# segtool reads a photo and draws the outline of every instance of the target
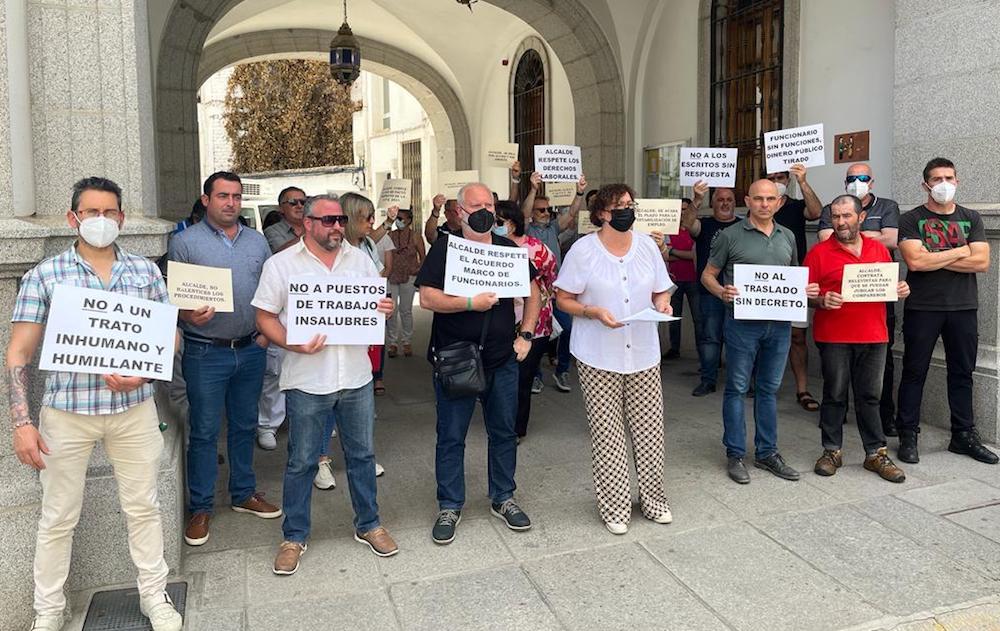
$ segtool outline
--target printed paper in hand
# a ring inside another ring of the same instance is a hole
[[[230,269],[195,265],[172,261],[167,262],[167,286],[171,303],[181,309],[195,310],[205,306],[214,307],[217,313],[229,313],[234,311],[232,283],[232,273]]]
[[[666,235],[677,235],[680,230],[681,199],[636,199],[636,220],[634,226],[635,230],[648,233],[658,231]]]
[[[479,181],[479,170],[468,170],[462,171],[441,172],[438,179],[439,183],[437,191],[444,195],[447,199],[456,199],[460,189],[467,184]]]
[[[652,322],[671,322],[680,320],[681,318],[659,312],[651,308],[647,308],[639,312],[630,316],[620,319],[619,322],[647,321]]]
[[[807,168],[825,165],[824,125],[821,123],[813,125],[769,132],[764,133],[767,173],[774,173],[787,171],[791,165],[800,163]]]
[[[488,166],[499,167],[510,169],[514,162],[518,160],[519,146],[517,143],[499,143],[490,147],[486,152],[486,163]]]
[[[808,282],[808,268],[789,266],[769,266],[736,264],[734,268],[734,285],[740,290],[733,302],[735,320],[766,320],[800,322],[807,320],[807,300],[805,289]]]
[[[894,302],[898,301],[897,287],[899,275],[899,263],[873,263],[871,264],[849,264],[844,266],[841,292],[844,302]]]
[[[327,335],[326,345],[360,345],[383,344],[385,339],[385,315],[377,311],[378,301],[386,296],[386,278],[342,277],[331,278],[327,276],[299,275],[290,278],[286,320],[287,340],[288,344],[306,344],[317,335]]]
[[[704,181],[709,187],[718,187],[733,188],[735,184],[738,148],[697,148],[681,147],[680,152],[680,172],[679,185],[684,186],[693,186],[699,180]]]
[[[544,182],[578,182],[582,175],[582,161],[580,147],[564,145],[534,145],[534,151],[535,171],[539,173]]]
[[[444,293],[453,296],[472,297],[485,292],[494,292],[499,297],[525,297],[530,295],[530,277],[528,264],[528,252],[525,248],[493,245],[481,243],[450,235],[448,239]]]

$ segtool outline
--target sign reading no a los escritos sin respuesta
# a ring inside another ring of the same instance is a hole
[[[471,297],[487,292],[494,292],[499,298],[516,297],[525,297],[530,295],[530,281],[528,257],[528,251],[523,248],[480,243],[455,236],[448,236],[444,293],[452,296]]]

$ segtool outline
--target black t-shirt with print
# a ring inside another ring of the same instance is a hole
[[[795,237],[798,256],[798,261],[803,261],[805,257],[807,246],[806,234],[805,201],[800,199],[787,198],[782,207],[775,213],[774,218],[775,222],[791,230]]]
[[[919,240],[927,251],[937,252],[960,247],[969,243],[986,241],[984,224],[979,213],[956,204],[954,213],[947,215],[937,214],[922,205],[901,215],[899,222],[899,241]],[[940,269],[933,271],[909,271],[906,279],[912,291],[906,300],[904,308],[931,311],[953,311],[978,309],[977,274]]]
[[[700,231],[698,235],[695,239],[696,249],[696,280],[701,293],[709,294],[708,290],[701,284],[700,280],[708,261],[712,246],[718,235],[722,230],[738,223],[741,220],[735,216],[731,222],[722,222],[718,220],[713,216],[699,218],[700,227]]]
[[[494,306],[482,354],[484,368],[488,370],[500,367],[512,357],[515,328],[514,298],[502,298]],[[427,359],[433,363],[432,347],[436,345],[443,347],[458,341],[479,342],[487,312],[464,311],[455,313],[434,313],[431,339],[427,354]],[[447,256],[447,243],[452,234],[445,234],[434,241],[416,277],[415,283],[417,287],[432,287],[444,291]],[[506,238],[491,234],[493,245],[518,247],[515,243]],[[529,275],[532,281],[537,273],[529,261]]]

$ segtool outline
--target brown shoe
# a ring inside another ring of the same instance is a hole
[[[271,519],[281,517],[282,513],[281,509],[267,502],[263,499],[264,493],[256,492],[241,504],[232,506],[233,511],[252,514],[265,519]]]
[[[814,468],[814,472],[819,475],[826,476],[833,476],[842,465],[842,454],[841,450],[824,450],[823,454],[817,461]]]
[[[375,555],[382,557],[389,557],[398,553],[398,546],[386,530],[386,529],[380,526],[365,533],[355,533],[355,540],[368,546]]]
[[[398,354],[398,347],[394,344],[390,344],[387,349],[387,354],[389,358],[395,358]]]
[[[885,480],[896,483],[902,483],[905,479],[905,473],[887,456],[887,447],[881,447],[876,453],[866,457],[863,465],[865,469],[877,473]]]
[[[206,543],[209,538],[209,525],[211,514],[202,512],[193,514],[184,532],[184,539],[187,544],[191,546],[200,546]]]
[[[298,569],[300,557],[304,554],[307,548],[307,544],[288,541],[284,541],[280,546],[273,567],[273,573],[277,575],[290,575],[295,573]]]
[[[402,347],[404,356],[408,357],[412,356],[412,348],[411,344],[407,343],[404,343]]]

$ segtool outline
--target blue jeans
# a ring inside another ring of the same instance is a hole
[[[745,397],[756,365],[756,395],[754,399],[755,440],[755,458],[763,459],[777,452],[777,392],[782,381],[790,345],[791,329],[789,322],[735,320],[730,314],[725,320],[724,331],[726,343],[727,377],[723,403],[724,441],[728,457],[744,457],[746,453]]]
[[[358,533],[367,532],[379,526],[373,446],[374,404],[373,386],[371,381],[360,388],[344,390],[324,395],[316,395],[297,390],[286,390],[286,411],[289,430],[287,463],[283,481],[282,509],[285,515],[282,528],[284,540],[304,543],[310,534],[312,483],[318,468],[318,460],[323,445],[329,442],[330,434],[326,427],[332,409],[337,411],[338,433],[343,448],[352,505],[355,514],[354,526]]]
[[[724,325],[726,318],[726,307],[724,303],[713,295],[706,293],[701,293],[699,297],[700,324],[697,343],[700,366],[701,382],[713,386],[717,383],[722,344],[724,339]]]
[[[700,290],[700,284],[696,281],[676,281],[677,288],[671,297],[671,305],[674,316],[682,317],[684,312],[684,298],[687,297],[690,316],[693,324],[696,342],[701,339],[701,317],[699,305],[702,294]],[[668,323],[670,349],[679,352],[681,345],[682,322],[679,320]]]
[[[517,447],[515,428],[518,387],[518,362],[513,358],[496,369],[486,371],[487,389],[480,395],[451,399],[445,395],[438,380],[434,379],[437,416],[436,466],[437,494],[440,509],[461,509],[465,501],[465,482],[464,471],[465,441],[477,399],[482,403],[488,440],[488,463],[489,495],[493,503],[499,504],[511,498],[516,487],[514,480]]]
[[[218,473],[218,440],[224,410],[227,420],[227,451],[229,470],[229,491],[232,504],[237,505],[246,501],[256,490],[253,456],[258,414],[258,401],[261,393],[266,362],[266,351],[255,343],[239,349],[219,347],[185,338],[182,366],[189,406],[190,433],[187,454],[187,477],[190,513],[211,513],[213,509],[215,484]]]
[[[570,366],[570,341],[573,317],[553,305],[553,315],[563,330],[557,340],[557,360],[555,373],[559,374],[567,372]]]
[[[320,454],[320,456],[328,456],[330,449],[330,442],[332,434],[336,426],[337,419],[335,411],[331,409],[325,420],[324,428],[324,432],[326,439],[322,444]]]

